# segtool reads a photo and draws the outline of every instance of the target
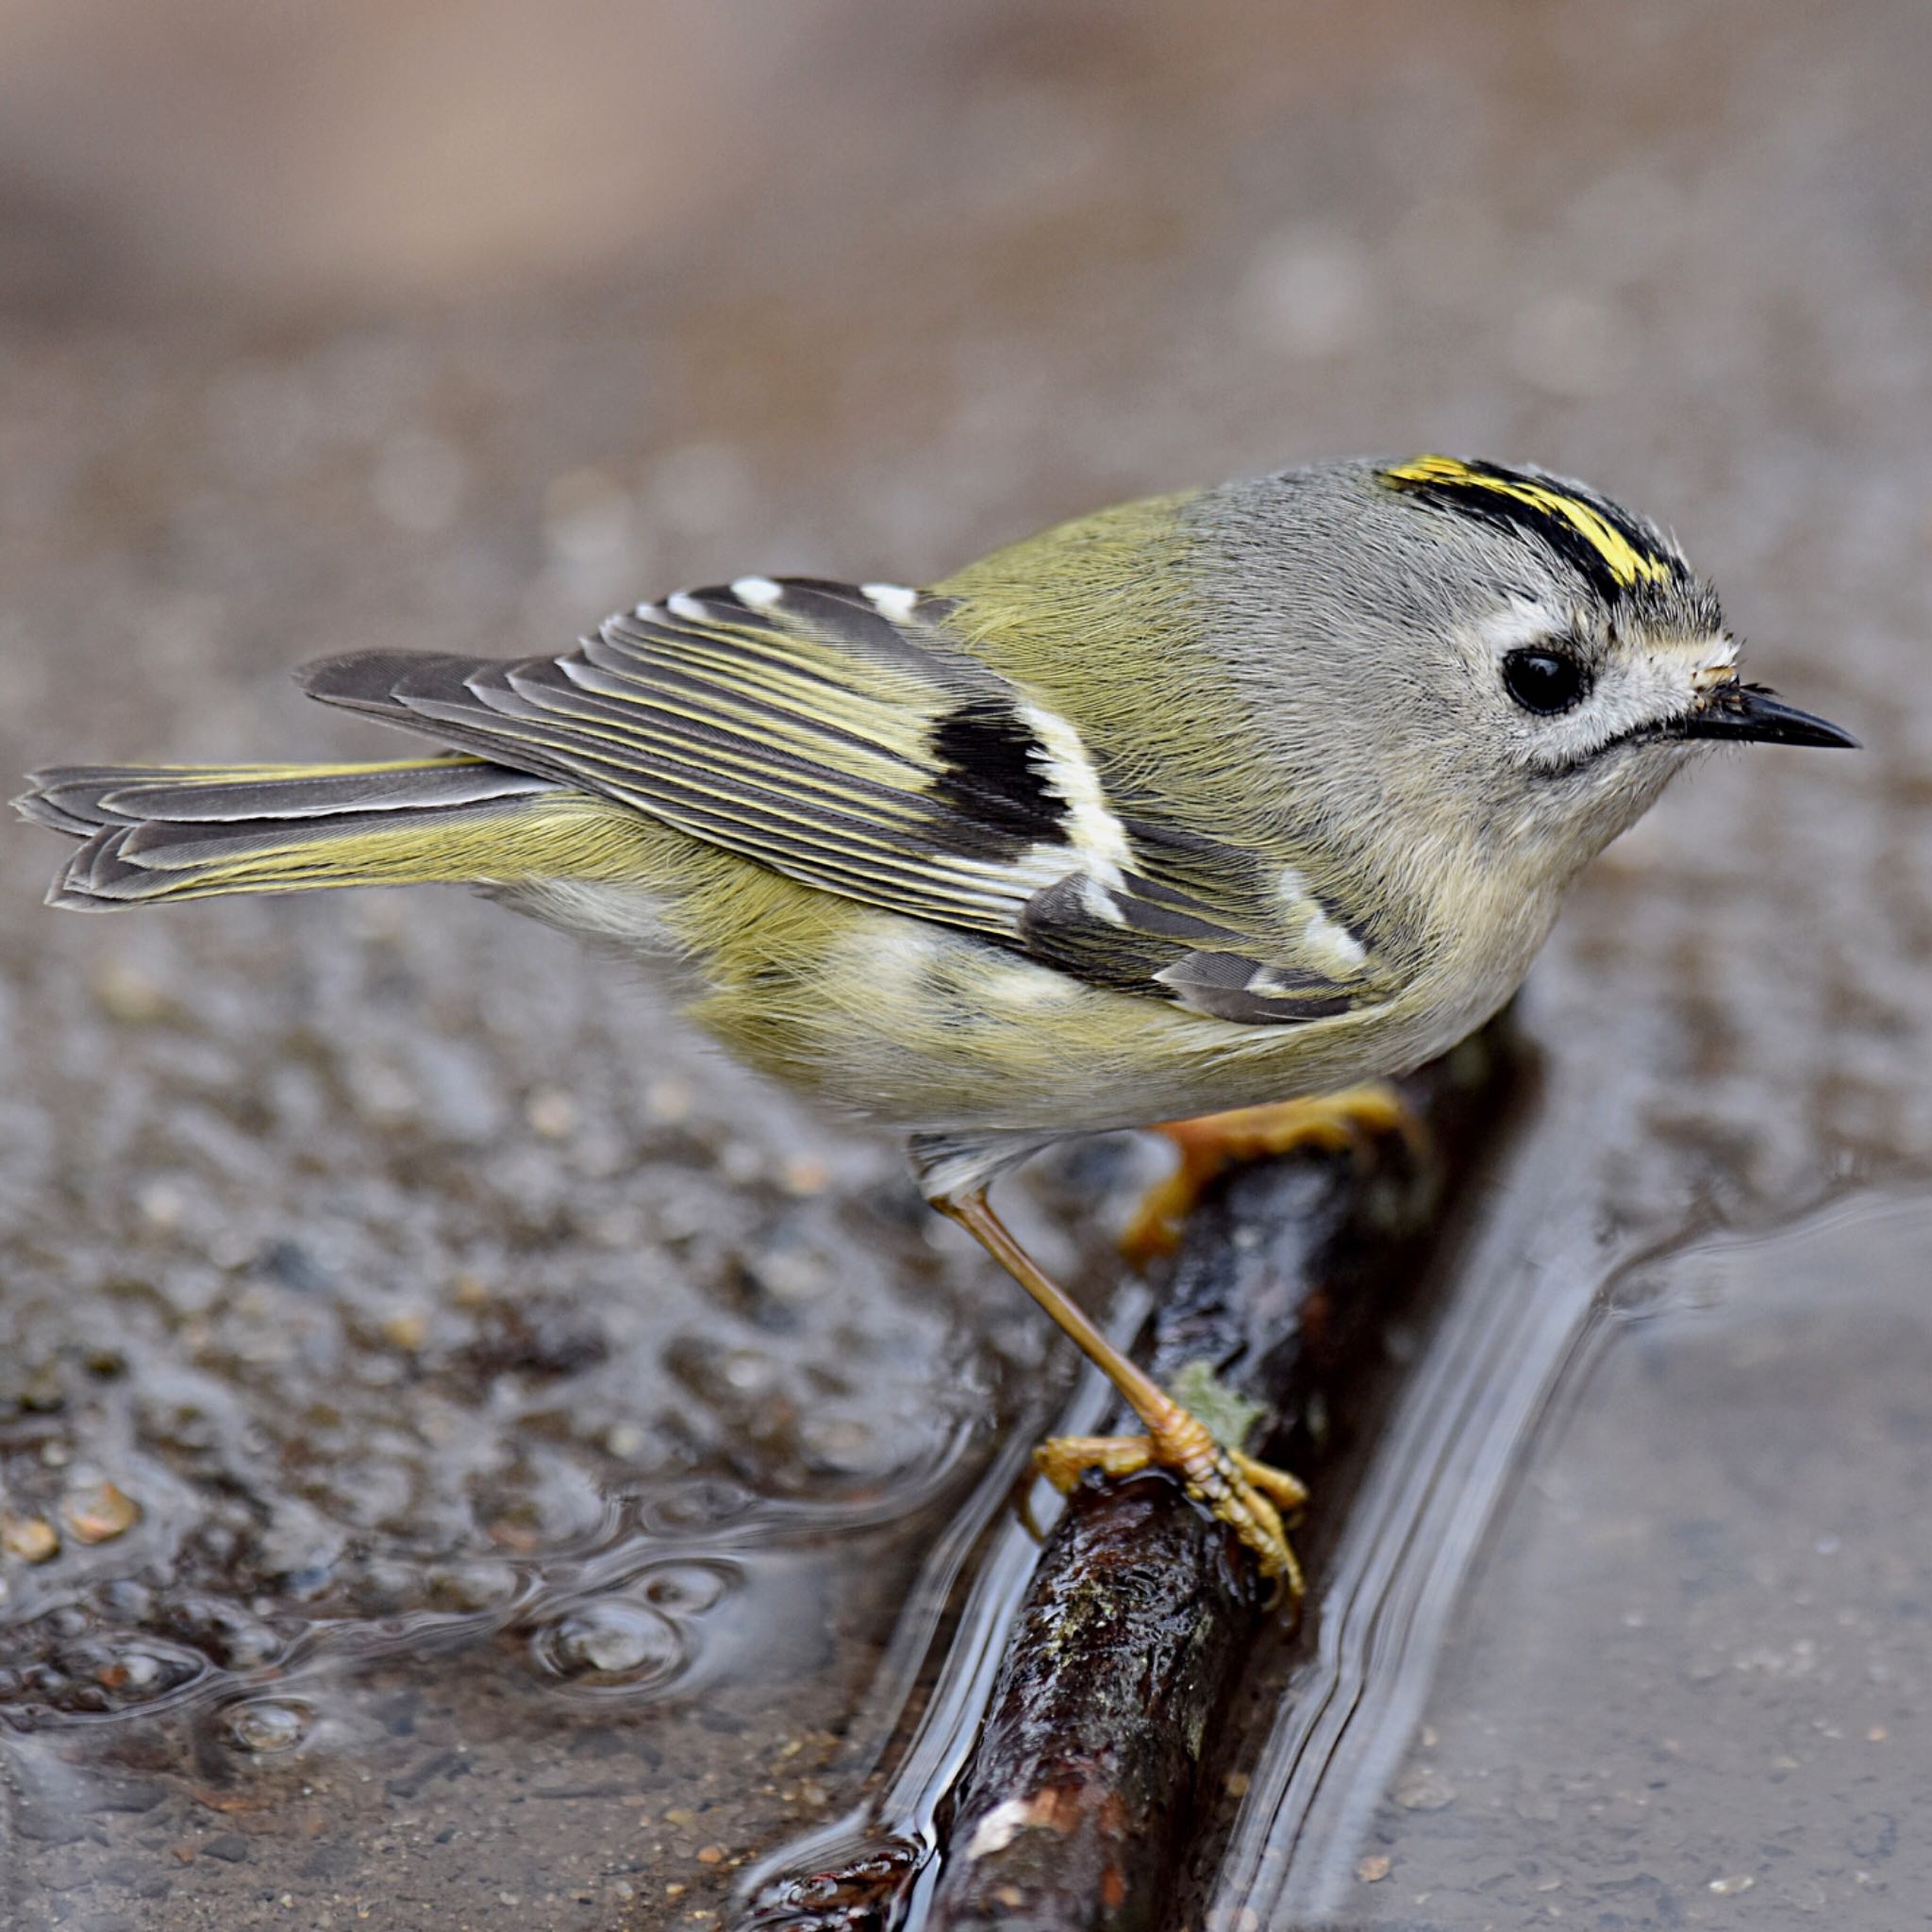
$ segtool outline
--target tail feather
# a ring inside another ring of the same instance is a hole
[[[446,882],[502,884],[531,876],[622,877],[637,865],[641,822],[608,801],[484,760],[445,757],[355,766],[193,768],[65,767],[36,774],[17,807],[27,819],[83,840],[47,895],[55,906],[99,910],[132,903],[361,885]]]
[[[545,789],[547,781],[476,758],[451,758],[333,766],[251,766],[227,769],[84,766],[55,768],[29,774],[30,791],[16,803],[25,818],[76,835],[115,824],[151,821],[229,823],[245,819],[308,817],[472,803]]]

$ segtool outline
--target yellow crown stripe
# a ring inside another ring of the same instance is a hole
[[[1627,587],[1640,581],[1667,582],[1675,575],[1670,563],[1638,549],[1592,507],[1547,486],[1517,478],[1486,474],[1452,458],[1428,454],[1384,473],[1397,481],[1491,491],[1570,525],[1601,557],[1616,581]]]

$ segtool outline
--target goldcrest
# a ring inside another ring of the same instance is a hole
[[[50,902],[80,909],[345,886],[457,883],[674,969],[691,1017],[749,1063],[906,1133],[925,1196],[978,1235],[1122,1388],[1147,1437],[1077,1445],[1072,1464],[1169,1466],[1256,1549],[1265,1572],[1294,1580],[1281,1519],[1300,1486],[1221,1442],[1108,1345],[991,1215],[985,1190],[998,1172],[1055,1139],[1324,1093],[1417,1067],[1477,1027],[1514,993],[1575,874],[1705,748],[1730,741],[1848,746],[1849,735],[1742,680],[1715,594],[1659,529],[1584,487],[1538,471],[1431,456],[1333,462],[1106,509],[1003,549],[931,588],[750,575],[617,612],[564,654],[510,660],[367,650],[315,662],[299,675],[308,693],[429,740],[421,756],[360,764],[45,770],[19,804],[27,818],[80,839]]]

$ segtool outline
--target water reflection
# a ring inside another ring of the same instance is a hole
[[[1858,1197],[1774,1234],[1708,1238],[1629,1269],[1612,1283],[1543,1406],[1471,1585],[1457,1603],[1427,1691],[1356,1828],[1280,1872],[1260,1859],[1222,1896],[1221,1920],[1286,1909],[1298,1924],[1475,1929],[1567,1918],[1624,1925],[1827,1924],[1874,1931],[1903,1924],[1932,1886],[1932,1842],[1908,1816],[1932,1770],[1932,1743],[1916,1719],[1932,1682],[1926,1641],[1932,1619],[1932,1312],[1924,1257],[1932,1239],[1932,1198]],[[1400,1670],[1398,1633],[1371,1631],[1377,1670]]]

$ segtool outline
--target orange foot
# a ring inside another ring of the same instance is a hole
[[[1262,1575],[1274,1580],[1291,1604],[1300,1604],[1304,1591],[1303,1574],[1286,1533],[1282,1512],[1298,1510],[1308,1498],[1305,1486],[1295,1476],[1216,1441],[1203,1423],[1176,1404],[1147,1435],[1046,1439],[1033,1452],[1036,1471],[1064,1494],[1091,1469],[1111,1476],[1128,1476],[1151,1468],[1166,1469],[1179,1477],[1190,1495],[1232,1527],[1257,1557]]]
[[[1341,1150],[1359,1149],[1374,1137],[1394,1131],[1416,1142],[1424,1131],[1392,1085],[1377,1081],[1320,1097],[1286,1101],[1158,1125],[1155,1130],[1173,1140],[1181,1157],[1175,1173],[1148,1190],[1121,1242],[1123,1255],[1139,1266],[1175,1248],[1184,1224],[1209,1182],[1229,1166],[1311,1145]]]

